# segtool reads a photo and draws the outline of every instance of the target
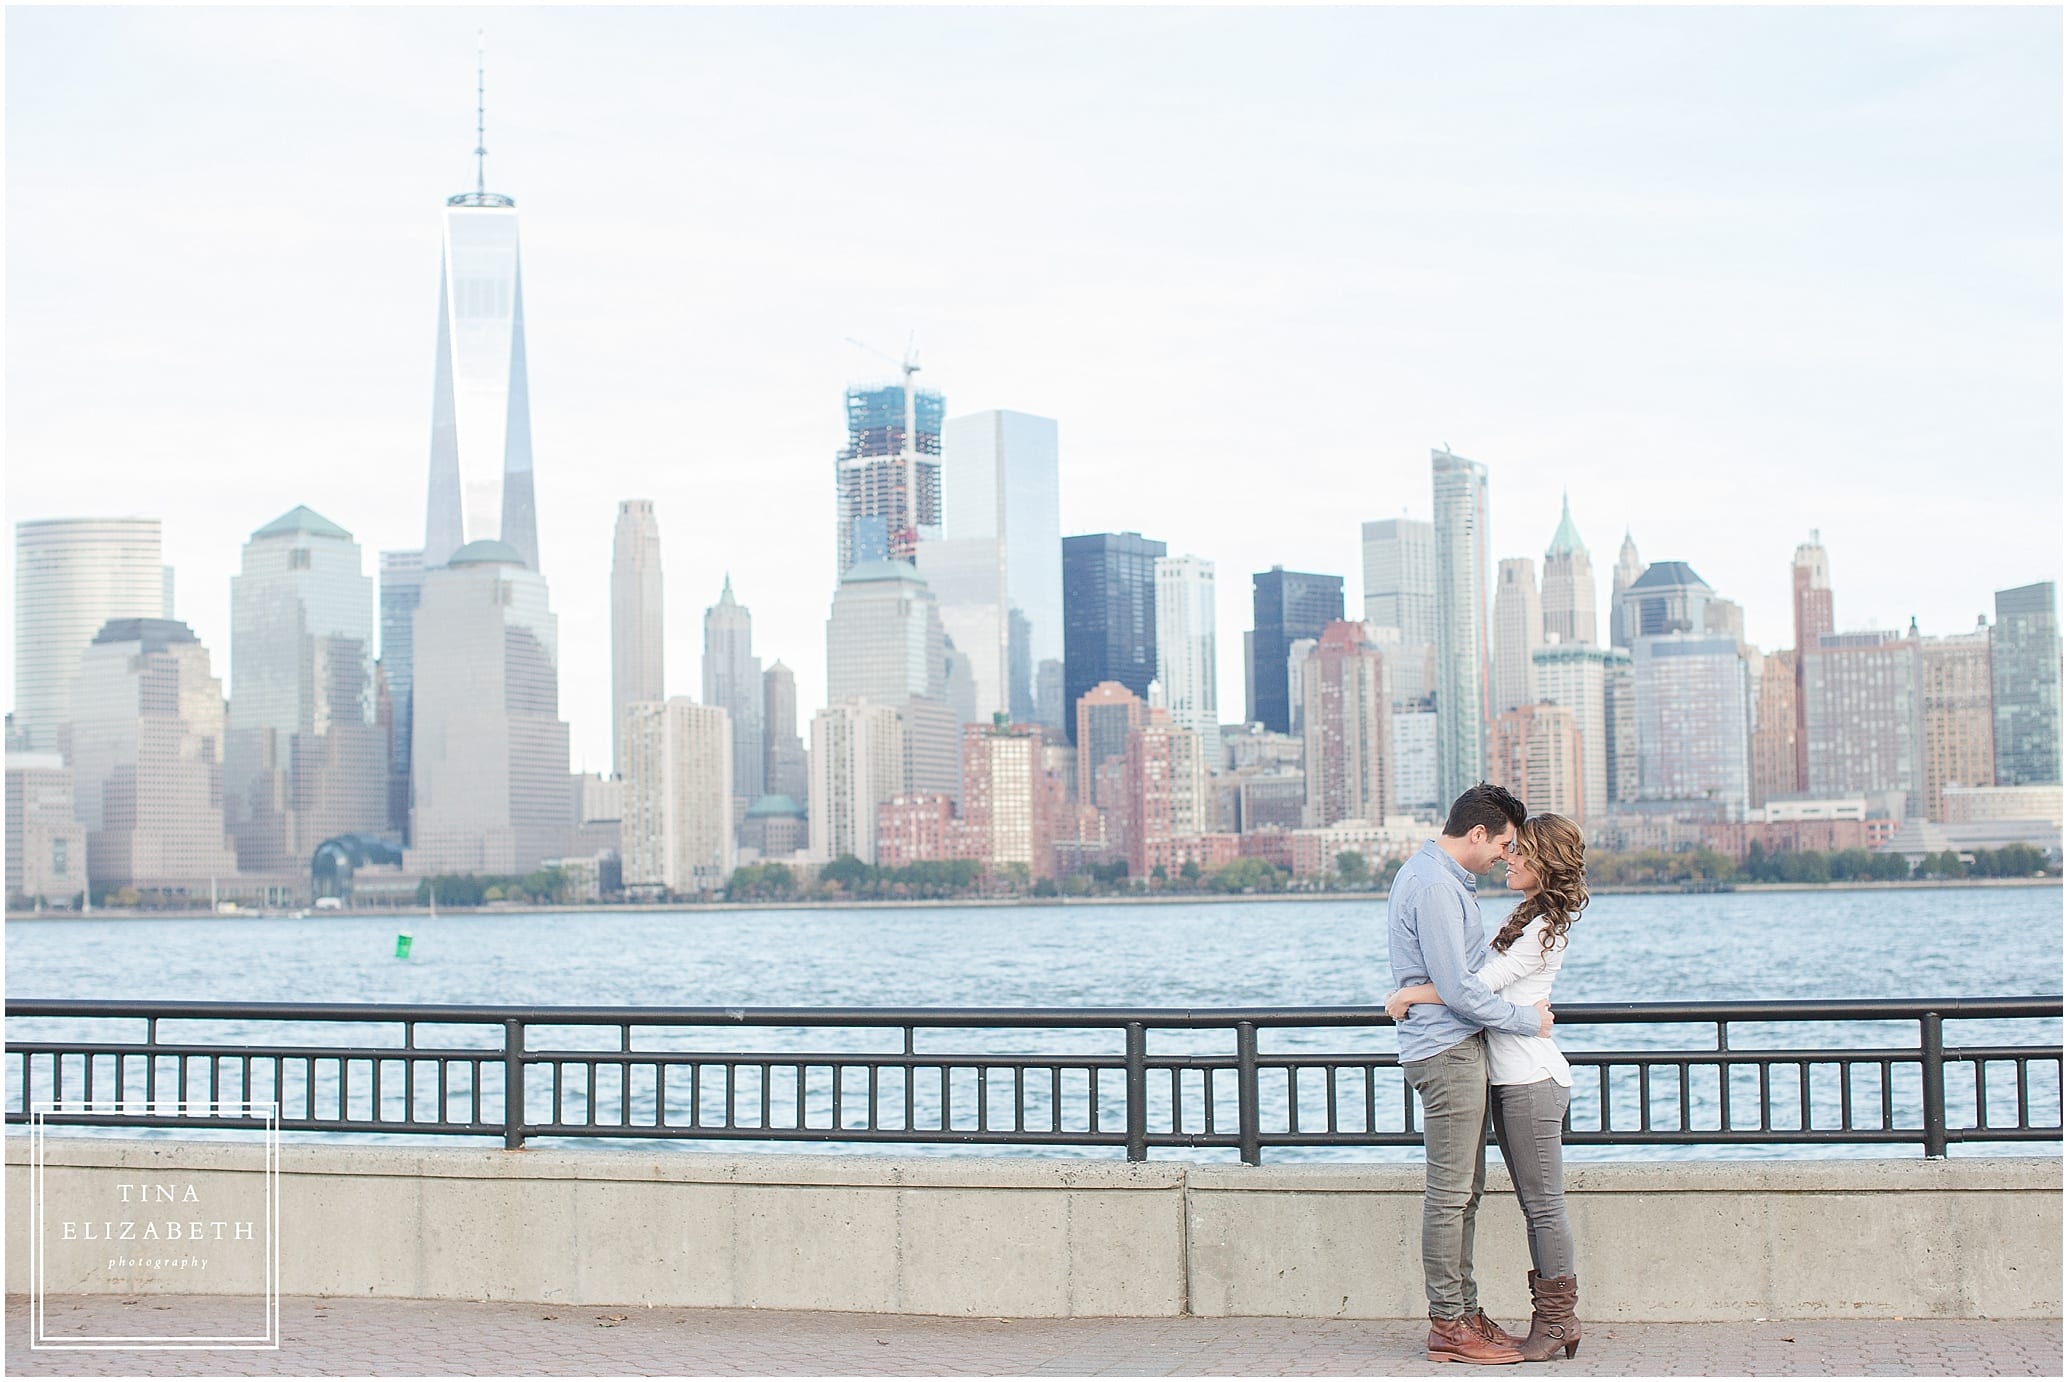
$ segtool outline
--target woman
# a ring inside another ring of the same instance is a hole
[[[1528,1276],[1534,1311],[1528,1335],[1519,1345],[1525,1361],[1544,1361],[1562,1347],[1571,1359],[1580,1342],[1573,1240],[1562,1197],[1562,1129],[1570,1097],[1571,1069],[1551,1038],[1486,1032],[1495,1133],[1527,1223],[1533,1267]],[[1553,813],[1529,817],[1521,827],[1507,870],[1507,887],[1525,894],[1491,942],[1493,954],[1476,974],[1488,987],[1519,1006],[1547,999],[1564,957],[1570,927],[1587,902],[1584,838],[1572,821]],[[1387,999],[1387,1010],[1398,1022],[1413,1004],[1441,1002],[1432,984],[1421,984],[1399,990]]]

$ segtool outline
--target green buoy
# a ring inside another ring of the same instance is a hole
[[[412,940],[412,934],[406,931],[398,933],[396,940],[395,953],[395,958],[402,959],[409,959]]]

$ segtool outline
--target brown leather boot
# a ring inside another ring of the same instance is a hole
[[[1532,1270],[1527,1275],[1533,1306],[1533,1313],[1529,1333],[1518,1345],[1522,1358],[1528,1361],[1550,1360],[1562,1346],[1568,1360],[1576,1354],[1582,1335],[1582,1327],[1576,1316],[1577,1292],[1576,1275],[1545,1279]]]
[[[1475,1364],[1507,1364],[1522,1361],[1522,1355],[1518,1349],[1494,1343],[1484,1335],[1466,1318],[1450,1320],[1432,1316],[1427,1342],[1427,1356],[1430,1361],[1457,1362]]]
[[[1510,1334],[1488,1317],[1482,1309],[1477,1309],[1463,1317],[1465,1322],[1484,1338],[1499,1347],[1510,1348],[1519,1348],[1522,1341],[1520,1337]]]

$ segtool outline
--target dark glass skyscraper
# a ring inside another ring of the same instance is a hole
[[[1253,575],[1252,701],[1248,717],[1274,733],[1291,733],[1288,658],[1292,642],[1305,638],[1318,639],[1325,625],[1344,618],[1343,578],[1337,576],[1292,572],[1275,565],[1270,571]]]
[[[1993,684],[1995,779],[1997,785],[2047,784],[2061,781],[2061,648],[2053,581],[1995,592],[1996,624],[1991,631],[1991,663]]]
[[[1064,724],[1074,732],[1077,701],[1101,681],[1116,681],[1143,698],[1157,670],[1154,562],[1166,554],[1166,543],[1129,533],[1076,535],[1062,539],[1064,648]]]

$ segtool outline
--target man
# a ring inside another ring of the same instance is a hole
[[[1422,1251],[1431,1322],[1427,1343],[1429,1360],[1493,1364],[1520,1362],[1517,1340],[1489,1320],[1479,1306],[1471,1259],[1476,1209],[1484,1186],[1488,1088],[1485,1029],[1549,1036],[1553,1019],[1547,1002],[1521,1008],[1492,993],[1473,973],[1489,956],[1473,879],[1513,852],[1524,804],[1503,788],[1482,783],[1467,790],[1453,803],[1441,837],[1425,844],[1398,872],[1389,896],[1389,952],[1396,987],[1431,982],[1443,1004],[1415,1006],[1398,1026],[1401,1068],[1422,1102],[1425,1157]]]

